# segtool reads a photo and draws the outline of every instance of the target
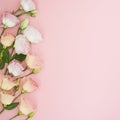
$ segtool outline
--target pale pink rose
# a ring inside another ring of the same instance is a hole
[[[1,92],[0,95],[0,100],[2,104],[7,105],[11,104],[13,102],[14,98],[16,97],[9,94]]]
[[[8,47],[12,45],[15,39],[14,35],[7,33],[3,35],[2,34],[1,41],[2,45],[6,47]]]
[[[35,28],[31,26],[29,26],[24,30],[22,32],[28,40],[32,43],[37,43],[42,41],[42,36],[40,32]]]
[[[18,62],[17,61],[13,61],[8,65],[8,69],[9,73],[13,74],[15,76],[19,76],[21,74],[24,69],[22,65]]]
[[[25,12],[31,11],[36,9],[35,4],[33,1],[34,0],[21,0],[21,5]]]
[[[29,78],[25,78],[24,80],[26,81],[23,83],[23,91],[28,92],[32,92],[38,88],[38,84],[36,82]]]
[[[1,84],[0,85],[1,89],[5,90],[9,90],[13,88],[13,87],[17,85],[18,84],[12,81],[10,81],[12,80],[6,77],[3,77],[0,79],[1,83],[0,81]]]
[[[37,68],[41,68],[42,67],[42,63],[38,58],[37,56],[32,55],[28,54],[25,60],[26,63],[29,68],[33,69]]]
[[[16,37],[15,46],[14,44],[15,50],[15,52],[18,54],[26,54],[24,55],[28,54],[28,53],[30,49],[30,43],[29,42],[24,35],[19,35]]]
[[[33,112],[35,112],[35,106],[31,103],[29,103],[31,102],[25,99],[26,98],[21,97],[20,103],[19,107],[18,107],[21,114],[28,115]]]
[[[2,23],[8,27],[14,27],[15,26],[20,22],[18,18],[12,14],[8,12],[4,12],[2,18]]]

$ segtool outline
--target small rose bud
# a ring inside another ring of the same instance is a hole
[[[13,43],[15,41],[15,37],[11,34],[7,33],[3,35],[2,34],[1,41],[2,45],[6,47],[10,47]]]
[[[24,80],[26,81],[23,83],[23,91],[28,92],[32,92],[38,88],[38,84],[36,82],[29,78],[25,78]]]
[[[20,22],[18,18],[12,14],[8,12],[4,12],[2,16],[2,22],[4,26],[9,27],[14,27],[15,26]]]
[[[31,102],[27,100],[22,97],[21,96],[20,104],[18,108],[19,108],[20,113],[28,116],[29,114],[34,113],[35,109],[35,106],[31,103],[29,103]]]
[[[30,112],[32,113],[28,114],[28,118],[30,118],[34,116],[36,114],[34,112]]]
[[[13,61],[8,65],[8,69],[9,73],[13,74],[15,76],[19,76],[21,74],[24,69],[22,65],[18,62],[17,61]]]
[[[17,91],[19,90],[19,85],[18,85],[14,87],[14,90]]]
[[[26,19],[21,23],[20,28],[22,30],[23,30],[27,27],[29,23],[29,19]]]
[[[25,12],[28,12],[33,10],[36,9],[35,4],[33,1],[34,0],[21,0],[21,4],[22,8]]]
[[[30,50],[30,43],[29,42],[24,35],[19,35],[16,37],[15,46],[14,44],[15,50],[15,52],[18,54],[24,54],[24,55],[28,54],[28,53]]]
[[[33,72],[32,70],[33,74],[35,74],[40,73],[38,72],[42,69],[40,68],[35,68],[34,70],[33,68]]]
[[[40,32],[35,28],[31,26],[29,26],[24,30],[22,32],[27,39],[32,43],[38,43],[42,41],[42,36]]]
[[[35,17],[35,15],[37,12],[37,10],[33,10],[29,12],[30,16]]]
[[[0,100],[2,104],[7,105],[11,104],[13,102],[14,98],[16,97],[9,94],[1,92],[0,95]]]

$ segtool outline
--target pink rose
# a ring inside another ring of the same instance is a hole
[[[23,91],[28,92],[32,92],[38,88],[38,86],[36,82],[29,78],[25,78],[25,82],[23,84]]]
[[[3,35],[2,34],[1,41],[2,45],[6,47],[8,47],[12,45],[15,39],[15,37],[11,34],[7,33]]]
[[[25,60],[26,63],[28,67],[32,69],[41,68],[42,66],[42,62],[38,59],[39,58],[33,55],[28,54]]]
[[[13,87],[17,85],[18,84],[12,81],[7,77],[3,76],[1,76],[0,79],[0,88],[4,90],[9,90],[13,88]]]
[[[2,23],[8,27],[14,27],[15,26],[20,22],[18,18],[12,14],[8,12],[4,12],[3,16],[2,17]]]
[[[17,76],[21,74],[24,69],[22,65],[18,62],[17,61],[13,61],[8,65],[8,69],[9,73],[14,74],[12,75]]]
[[[16,38],[15,45],[14,45],[16,53],[19,54],[26,54],[24,55],[28,54],[28,53],[30,49],[30,44],[28,40],[26,39],[24,35],[18,35]]]
[[[40,32],[35,28],[31,26],[29,26],[24,30],[22,32],[27,39],[32,43],[37,43],[42,41],[42,36]]]
[[[35,4],[33,1],[34,0],[21,0],[21,5],[25,12],[31,11],[36,9]]]
[[[0,100],[2,104],[7,105],[11,104],[13,102],[14,98],[16,97],[9,94],[1,92],[0,95]]]
[[[27,100],[22,97],[21,98],[19,108],[20,113],[25,115],[29,115],[30,113],[34,113],[35,109],[35,106],[31,103],[29,103],[31,102]]]

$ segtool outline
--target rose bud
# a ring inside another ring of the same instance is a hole
[[[30,103],[31,102],[27,100],[22,97],[21,96],[20,104],[18,108],[19,108],[19,112],[22,114],[29,116],[29,114],[34,113],[35,109],[35,106],[34,105]]]
[[[36,82],[29,78],[25,78],[24,80],[26,81],[23,83],[23,88],[22,88],[24,92],[32,92],[38,88],[38,84]]]
[[[28,40],[32,43],[37,43],[42,41],[42,36],[40,32],[35,28],[31,26],[29,26],[24,30],[22,32]]]
[[[22,72],[24,69],[22,65],[18,62],[14,60],[15,61],[13,61],[8,65],[8,69],[9,73],[13,74],[15,76],[19,76]]]
[[[1,92],[0,95],[0,100],[2,104],[7,105],[11,104],[13,102],[14,98],[16,97],[9,94]]]
[[[18,54],[26,54],[24,55],[28,54],[28,53],[30,49],[30,44],[28,40],[26,39],[24,35],[18,35],[16,38],[15,45],[14,44],[15,49],[15,52]]]
[[[8,12],[4,12],[3,16],[2,17],[2,21],[3,25],[5,25],[7,27],[14,27],[15,26],[20,22],[18,18],[12,14]]]
[[[35,4],[33,1],[34,0],[21,0],[21,5],[25,12],[28,12],[36,9]]]
[[[13,43],[15,39],[15,37],[11,34],[7,33],[3,35],[2,34],[1,41],[2,45],[6,47],[10,47]]]
[[[42,67],[42,63],[36,56],[28,54],[25,60],[26,63],[29,68],[32,69],[41,68]]]
[[[17,85],[16,83],[12,81],[8,78],[6,77],[4,77],[0,79],[1,80],[0,84],[1,82],[0,88],[1,86],[1,89],[5,90],[9,90],[13,88],[13,87]]]

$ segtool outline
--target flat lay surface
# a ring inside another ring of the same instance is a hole
[[[33,93],[29,94],[28,96],[31,100],[35,102],[37,106],[37,111],[35,117],[30,120],[120,120],[120,54],[120,1],[118,0],[52,0],[35,0],[37,7],[39,11],[36,18],[31,18],[30,20],[32,25],[39,29],[43,35],[44,41],[39,44],[32,46],[32,50],[44,60],[44,66],[41,72],[36,76],[31,76],[38,81],[39,89]],[[10,11],[17,7],[20,0],[0,0],[0,14],[4,11]],[[0,116],[0,120],[7,120],[17,112],[11,111],[6,111]],[[22,116],[21,118],[16,118],[16,120],[23,120]]]

